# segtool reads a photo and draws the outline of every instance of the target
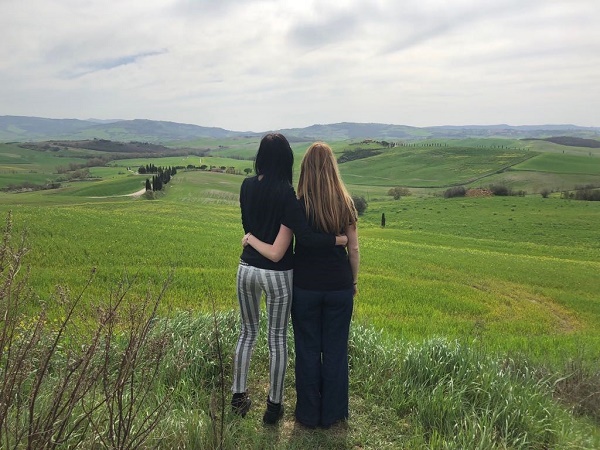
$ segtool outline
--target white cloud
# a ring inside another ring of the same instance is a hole
[[[255,131],[342,121],[379,122],[424,126],[429,125],[480,123],[571,123],[600,126],[600,117],[589,106],[600,102],[600,26],[600,11],[595,0],[497,0],[486,2],[471,0],[348,1],[341,4],[335,2],[275,0],[88,0],[3,0],[0,4],[0,22],[3,44],[0,48],[0,113],[51,117],[148,118]]]

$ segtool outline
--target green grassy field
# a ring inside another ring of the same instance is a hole
[[[414,144],[410,146],[402,146],[391,148],[379,148],[381,154],[363,159],[359,159],[341,164],[341,169],[345,180],[348,184],[371,186],[390,186],[399,185],[415,187],[441,188],[445,186],[468,183],[485,177],[534,156],[531,152],[517,149],[467,147],[451,145],[447,146],[439,146]]]
[[[600,171],[600,158],[588,156],[588,157],[583,156],[567,155],[552,153],[545,153],[536,156],[522,163],[518,164],[513,167],[514,170],[521,170],[567,174],[590,175],[597,175]]]
[[[26,181],[35,184],[44,184],[53,181],[58,177],[57,166],[67,166],[71,163],[81,163],[86,160],[80,158],[69,152],[44,152],[36,151],[19,147],[15,144],[4,144],[0,143],[0,189],[10,185],[19,185]]]
[[[513,181],[530,193],[544,185],[541,180],[552,175],[552,182],[574,183],[583,176],[600,177],[600,166],[588,163],[590,157],[554,153],[542,154],[498,147],[463,147],[464,143],[453,147],[398,147],[371,158],[341,164],[341,170],[351,192],[368,198],[368,209],[358,222],[361,259],[359,294],[355,301],[354,325],[365,332],[351,348],[363,359],[378,356],[360,354],[361,342],[377,329],[382,333],[372,344],[387,356],[355,369],[352,391],[366,390],[352,399],[352,408],[358,412],[352,437],[336,448],[412,448],[445,448],[450,439],[429,434],[426,442],[416,439],[428,420],[443,422],[441,412],[431,412],[431,417],[413,416],[418,403],[397,405],[379,401],[392,421],[381,420],[377,433],[366,432],[377,424],[369,419],[374,413],[368,397],[386,395],[373,386],[386,383],[383,376],[369,381],[368,368],[395,367],[393,352],[384,342],[397,342],[405,365],[417,348],[428,348],[437,339],[457,342],[490,358],[525,360],[532,367],[563,374],[570,361],[576,360],[593,373],[600,372],[600,203],[539,196],[444,199],[438,195],[443,189],[414,189],[414,195],[393,201],[386,193],[390,186],[409,185],[418,178],[441,186],[470,178],[479,173],[494,173],[478,182],[506,182],[509,176],[535,174],[537,178]],[[35,297],[51,306],[50,313],[60,314],[57,286],[62,286],[75,296],[82,290],[94,268],[94,281],[84,294],[83,308],[91,312],[108,297],[122,278],[137,280],[132,292],[141,296],[161,285],[170,274],[174,275],[159,309],[162,317],[184,312],[211,313],[214,302],[222,314],[236,313],[235,278],[242,234],[238,201],[239,186],[245,176],[194,170],[180,170],[162,192],[150,197],[121,197],[141,189],[146,177],[131,174],[126,168],[151,162],[158,166],[185,165],[186,156],[151,160],[118,160],[105,167],[89,169],[98,181],[68,182],[60,189],[15,194],[0,191],[0,216],[12,212],[15,234],[26,232],[28,252],[24,260]],[[40,171],[50,174],[58,159],[23,152]],[[202,163],[246,168],[252,162],[213,156],[202,158]],[[306,445],[335,445],[327,435],[304,436]],[[396,439],[399,418],[407,417],[407,438]],[[19,150],[10,145],[0,145],[0,155],[6,160]],[[254,429],[249,425],[230,423],[235,436]],[[338,142],[333,146],[339,155],[354,145]],[[258,434],[255,449],[270,437]],[[513,170],[495,174],[498,169],[514,163]],[[382,212],[386,215],[386,228],[379,226]],[[260,347],[257,358],[265,358],[265,346]],[[20,165],[3,163],[9,170]]]
[[[356,319],[383,328],[392,335],[421,340],[440,335],[468,340],[478,337],[501,351],[518,350],[540,357],[564,358],[585,340],[595,358],[600,358],[600,303],[597,297],[600,278],[600,204],[594,203],[535,197],[453,199],[409,197],[398,201],[389,200],[372,203],[360,222],[361,255],[361,293],[356,310]],[[95,182],[74,191],[64,190],[61,197],[72,196],[64,205],[45,204],[45,196],[39,193],[12,195],[11,200],[37,196],[38,202],[3,204],[0,211],[12,210],[17,229],[27,229],[31,250],[27,260],[32,267],[32,282],[42,297],[49,297],[57,283],[80,287],[93,266],[99,270],[98,292],[105,290],[123,273],[142,273],[144,278],[157,283],[172,268],[176,278],[167,298],[170,307],[207,309],[204,299],[209,291],[218,298],[218,304],[224,309],[235,308],[234,280],[241,235],[237,197],[241,176],[198,171],[182,172],[168,185],[165,196],[155,201],[124,198],[93,199],[88,197],[138,189],[141,177],[132,176],[116,181]],[[381,230],[378,223],[382,212],[386,213],[387,227]]]
[[[492,185],[505,185],[515,191],[523,190],[529,194],[537,194],[546,189],[556,193],[566,190],[571,190],[578,186],[592,184],[596,186],[600,186],[600,175],[592,175],[570,174],[520,170],[510,170],[500,174],[496,174],[466,185],[470,187],[482,187],[486,188]]]
[[[369,273],[373,286],[388,286],[381,291],[368,293],[376,299],[365,303],[366,316],[376,319],[380,326],[414,338],[422,331],[427,335],[443,332],[462,337],[479,337],[501,345],[504,350],[517,347],[544,357],[561,353],[563,358],[587,340],[587,332],[594,334],[591,347],[599,346],[598,335],[600,304],[597,299],[600,276],[600,236],[595,225],[600,209],[599,205],[568,202],[558,199],[496,197],[484,199],[448,199],[405,200],[376,204],[371,208],[365,219],[367,229],[362,252],[366,259],[379,259],[388,270],[377,269]],[[394,325],[386,316],[393,304],[399,319]],[[386,229],[376,228],[381,211],[386,213]],[[556,339],[568,346],[559,351]],[[591,322],[581,321],[582,317],[593,318]],[[386,300],[378,301],[384,295]]]
[[[520,141],[525,143],[527,147],[534,151],[538,151],[546,153],[552,153],[581,156],[593,156],[597,157],[600,156],[600,149],[598,148],[578,147],[561,145],[546,141],[540,140],[528,140],[524,141]]]
[[[466,199],[441,199],[415,189],[415,195],[394,202],[385,192],[393,185],[408,185],[415,181],[445,185],[511,165],[511,170],[483,179],[536,189],[543,183],[526,178],[511,180],[510,176],[527,174],[575,183],[583,175],[600,178],[600,166],[594,158],[553,153],[535,153],[517,149],[524,141],[470,140],[449,145],[434,141],[382,150],[380,143],[341,142],[331,144],[338,155],[359,148],[381,149],[381,155],[340,164],[342,174],[353,194],[366,196],[370,206],[361,221],[361,237],[364,257],[362,290],[366,301],[357,306],[357,317],[400,335],[422,339],[439,333],[467,339],[475,333],[502,349],[531,346],[537,354],[557,329],[571,349],[583,331],[598,329],[596,298],[600,234],[596,225],[600,217],[599,204],[533,196]],[[17,227],[29,230],[35,286],[47,296],[62,277],[77,286],[72,273],[62,269],[71,265],[85,272],[95,266],[107,271],[106,283],[119,273],[141,270],[156,280],[175,267],[181,276],[173,288],[171,304],[187,308],[198,302],[189,298],[196,289],[200,297],[207,292],[197,288],[193,280],[214,272],[227,283],[215,289],[221,305],[234,307],[233,276],[239,250],[240,228],[237,195],[243,176],[182,169],[155,201],[120,197],[143,189],[146,176],[134,175],[129,170],[151,162],[158,166],[208,165],[234,167],[241,172],[253,162],[214,156],[184,156],[165,158],[118,160],[105,167],[90,168],[94,181],[64,183],[62,189],[18,194],[0,193],[1,211],[13,210]],[[57,161],[66,159],[5,144],[0,147],[2,161],[25,161],[50,175]],[[257,140],[241,141],[224,141],[215,148],[250,148]],[[590,311],[591,324],[579,320],[579,305]],[[224,249],[218,252],[223,264],[207,264],[203,261],[214,262],[215,246]],[[381,230],[378,225],[382,212],[386,212],[388,226]],[[394,318],[387,313],[390,305],[401,307]],[[305,146],[297,147],[296,172]],[[424,324],[423,319],[433,314],[440,318]],[[499,331],[508,329],[515,331],[506,337]]]

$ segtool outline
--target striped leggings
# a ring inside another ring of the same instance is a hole
[[[255,345],[259,329],[260,301],[263,292],[265,293],[267,310],[270,381],[269,398],[273,403],[281,403],[283,396],[285,374],[287,366],[287,329],[289,321],[292,299],[292,292],[293,270],[277,271],[258,268],[241,263],[238,268],[237,277],[237,294],[240,307],[241,319],[241,329],[235,352],[232,393],[238,393],[247,391],[247,380],[251,356]]]

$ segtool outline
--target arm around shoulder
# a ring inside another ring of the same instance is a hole
[[[282,259],[290,245],[293,233],[291,229],[282,224],[275,240],[273,244],[268,244],[249,234],[247,239],[247,243],[260,253],[264,257],[276,263]]]

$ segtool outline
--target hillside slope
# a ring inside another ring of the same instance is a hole
[[[165,121],[145,120],[141,119],[108,121],[68,119],[55,119],[20,116],[0,116],[0,142],[22,142],[27,141],[105,139],[116,141],[135,141],[159,143],[186,141],[203,138],[220,139],[240,137],[254,137],[263,135],[268,132],[234,131],[216,127],[209,127]],[[315,125],[302,128],[292,128],[278,130],[293,140],[313,141],[317,140],[378,139],[411,141],[423,139],[468,138],[548,138],[556,135],[592,139],[600,139],[600,127],[581,127],[573,125],[544,125],[522,126],[499,125],[479,126],[457,126],[415,127],[391,124],[342,122],[333,124]]]

